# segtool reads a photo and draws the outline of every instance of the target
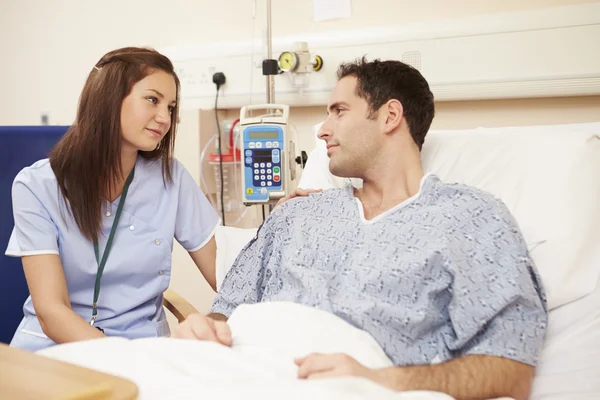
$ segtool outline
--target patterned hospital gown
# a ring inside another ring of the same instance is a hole
[[[436,175],[429,174],[424,177],[418,194],[372,220],[365,220],[361,203],[354,195],[351,187],[329,190],[302,198],[293,199],[275,208],[253,239],[240,254],[225,279],[211,311],[229,316],[238,304],[272,301],[291,301],[331,312],[372,335],[396,366],[428,364],[471,354],[500,356],[535,366],[548,323],[545,294],[524,240],[513,218],[503,203],[487,193],[464,185],[443,183]]]

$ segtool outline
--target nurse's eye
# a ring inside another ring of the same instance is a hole
[[[157,104],[158,102],[158,98],[154,96],[150,96],[146,98],[148,99],[146,100],[148,100],[153,104]]]
[[[175,108],[175,106],[169,106],[168,109],[171,114],[174,112]]]

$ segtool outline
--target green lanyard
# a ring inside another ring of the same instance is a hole
[[[109,255],[118,224],[128,191],[130,185],[133,179],[135,167],[133,168],[126,180],[118,206],[117,210],[111,229],[104,252],[102,259],[100,262],[98,242],[94,241],[94,247],[95,255],[98,266],[98,271],[96,277],[94,291],[92,315],[90,323],[93,326],[97,317],[97,303],[100,291],[100,284],[105,265]]]

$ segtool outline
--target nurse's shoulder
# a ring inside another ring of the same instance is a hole
[[[140,175],[144,177],[144,179],[153,179],[163,180],[163,161],[160,159],[153,160],[139,157],[135,173],[136,176]],[[173,156],[170,162],[170,166],[171,176],[174,186],[179,186],[182,180],[186,179],[190,174],[181,162]]]
[[[41,191],[46,192],[51,191],[55,192],[58,188],[56,177],[52,169],[49,159],[45,158],[35,162],[31,165],[24,168],[15,176],[13,183],[13,189],[15,185],[21,184],[27,187],[36,194]]]

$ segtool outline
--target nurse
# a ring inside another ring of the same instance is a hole
[[[190,174],[173,156],[177,119],[180,83],[170,60],[154,50],[139,48],[123,48],[105,54],[91,70],[81,95],[75,122],[52,151],[49,157],[23,169],[14,180],[12,192],[15,225],[6,252],[8,256],[21,257],[30,294],[24,305],[24,317],[12,339],[11,346],[35,351],[55,344],[111,336],[134,338],[164,336],[170,334],[162,304],[164,291],[168,288],[171,274],[171,257],[174,238],[186,249],[204,277],[214,290],[216,248],[214,232],[220,222],[218,216]]]

